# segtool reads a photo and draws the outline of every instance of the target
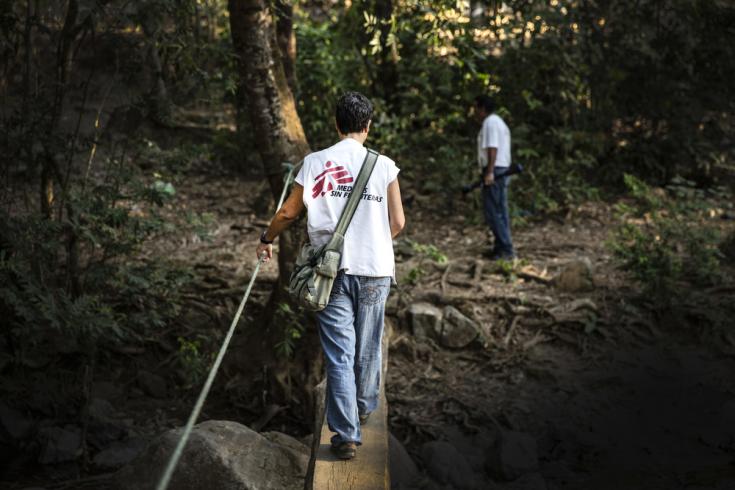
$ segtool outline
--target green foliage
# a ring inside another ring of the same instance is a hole
[[[335,103],[340,94],[348,89],[357,90],[365,90],[365,84],[361,82],[362,69],[353,47],[330,22],[315,23],[303,12],[295,26],[299,52],[296,65],[298,84],[297,98],[299,115],[311,145],[315,148],[330,146],[335,140],[334,113]]]
[[[222,155],[227,151],[217,146],[220,141],[221,135],[217,133],[212,144],[182,143],[170,148],[161,148],[156,142],[144,137],[136,142],[136,164],[141,168],[154,170],[156,177],[164,173],[175,179],[180,179],[196,165],[200,165],[206,167],[211,166],[211,162],[215,160],[218,150]],[[173,197],[175,190],[167,187],[166,191]],[[167,184],[164,182],[158,186]]]
[[[211,241],[213,237],[212,234],[212,225],[215,221],[215,214],[206,212],[202,213],[190,212],[192,211],[186,213],[185,219],[188,226],[197,236],[201,241]]]
[[[274,346],[279,356],[285,359],[291,358],[295,351],[298,340],[302,337],[305,329],[303,320],[299,315],[295,313],[287,303],[280,303],[277,308],[274,320],[274,324],[282,326],[283,335],[282,339]]]
[[[724,143],[731,128],[727,115],[733,111],[733,86],[723,74],[735,71],[735,47],[727,37],[728,27],[735,19],[735,9],[723,2],[642,1],[631,10],[629,2],[519,2],[497,5],[500,24],[495,24],[493,6],[485,6],[483,17],[470,18],[452,1],[392,3],[392,11],[380,13],[374,2],[356,1],[347,10],[332,9],[327,17],[302,15],[298,23],[299,108],[308,136],[316,148],[333,143],[333,101],[342,90],[355,89],[368,93],[376,107],[370,144],[394,157],[416,192],[451,195],[463,179],[475,179],[475,137],[478,126],[467,114],[477,93],[492,93],[512,131],[514,161],[523,163],[527,170],[517,181],[512,198],[520,207],[535,212],[557,210],[571,202],[600,198],[600,188],[618,190],[624,172],[661,185],[678,174],[704,184],[722,179],[733,168]]]
[[[141,340],[162,327],[179,312],[179,291],[192,277],[187,270],[162,261],[144,262],[134,259],[144,242],[151,236],[165,231],[165,222],[156,211],[175,196],[174,186],[160,177],[146,178],[138,171],[118,160],[108,159],[106,177],[95,182],[70,182],[62,221],[33,214],[11,215],[4,211],[0,212],[0,302],[17,361],[26,357],[37,347],[53,352],[59,349],[83,352],[90,346],[105,347],[122,341]],[[61,344],[53,341],[59,336],[65,339]]]
[[[420,255],[420,256],[424,256],[432,260],[438,264],[445,264],[448,260],[446,255],[438,249],[435,245],[431,244],[423,244],[413,241],[409,241],[412,247],[413,251]]]
[[[4,318],[6,344],[18,361],[40,350],[49,355],[60,351],[90,354],[120,342],[141,342],[157,334],[179,313],[180,291],[192,277],[191,272],[164,259],[148,260],[140,253],[146,242],[176,229],[160,212],[177,197],[178,180],[194,165],[206,165],[225,154],[225,143],[215,140],[214,144],[176,144],[164,149],[150,140],[138,141],[128,133],[118,139],[120,129],[134,134],[145,121],[147,91],[151,90],[152,61],[149,50],[155,49],[161,62],[161,76],[169,102],[188,105],[187,122],[216,125],[205,119],[210,113],[196,111],[206,104],[221,104],[222,98],[234,96],[234,76],[226,3],[222,2],[148,0],[131,5],[105,5],[103,10],[97,2],[81,1],[72,39],[68,40],[71,56],[62,68],[37,57],[37,53],[62,51],[65,7],[45,11],[43,24],[53,25],[62,34],[45,37],[42,25],[28,24],[41,13],[27,19],[25,6],[5,4],[0,9],[0,38],[1,66],[4,73],[32,73],[33,81],[14,76],[4,77],[6,92],[0,151],[6,157],[0,170],[10,192],[0,212],[0,313]],[[213,215],[190,213],[184,225],[206,240]],[[54,193],[43,213],[39,213],[38,190],[42,181]],[[90,133],[88,115],[98,111],[114,113]],[[107,95],[126,92],[123,99]],[[32,45],[27,53],[26,40]]]
[[[718,247],[720,237],[717,229],[706,223],[707,196],[705,192],[695,187],[693,183],[680,178],[674,179],[674,183],[665,190],[652,188],[634,176],[625,175],[625,183],[633,200],[617,204],[616,212],[621,223],[608,244],[623,264],[642,285],[645,293],[659,303],[669,304],[682,294],[687,285],[705,287],[720,283],[723,278],[720,265],[722,255]]]
[[[123,25],[141,26],[148,41],[155,43],[166,70],[164,74],[168,88],[176,104],[194,100],[201,102],[217,102],[213,95],[223,91],[234,91],[235,85],[232,68],[232,51],[229,34],[230,26],[226,4],[220,1],[202,2],[195,0],[180,0],[173,2],[166,0],[142,0],[131,7],[112,11],[117,17],[117,21]]]
[[[416,285],[426,273],[425,269],[420,266],[415,267],[411,268],[403,279],[404,282],[412,285]]]
[[[214,359],[214,352],[208,356],[202,352],[202,343],[200,339],[189,340],[178,336],[179,348],[177,355],[177,360],[183,371],[187,383],[187,387],[198,385],[203,381]]]
[[[409,239],[405,242],[410,246],[412,251],[418,256],[418,264],[409,270],[409,272],[403,277],[403,281],[409,284],[413,285],[417,284],[426,273],[425,266],[427,259],[436,264],[446,264],[448,260],[447,256],[442,252],[433,244],[422,244]]]

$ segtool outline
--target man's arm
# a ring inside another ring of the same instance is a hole
[[[265,233],[265,239],[272,242],[278,235],[299,217],[305,208],[303,201],[303,186],[295,183],[290,194],[282,206],[276,213]],[[266,255],[265,259],[266,262],[272,258],[272,244],[266,244],[260,243],[255,251],[258,258],[266,251]]]
[[[486,148],[488,165],[487,165],[485,174],[483,178],[484,184],[488,186],[492,185],[494,181],[494,171],[495,163],[497,155],[497,148],[493,147]]]
[[[391,233],[391,237],[394,238],[401,232],[405,225],[405,218],[402,203],[398,179],[397,178],[389,184],[387,189],[389,220]]]

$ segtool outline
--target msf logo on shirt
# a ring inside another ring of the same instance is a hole
[[[323,196],[334,189],[337,184],[345,184],[353,182],[353,178],[345,168],[344,166],[338,165],[331,161],[327,161],[325,170],[314,178],[315,183],[312,192],[312,198],[316,199],[318,196]]]

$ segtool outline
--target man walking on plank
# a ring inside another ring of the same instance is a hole
[[[317,313],[320,339],[326,360],[327,377],[326,416],[329,429],[335,433],[332,438],[332,451],[342,459],[352,459],[361,440],[360,426],[378,406],[381,371],[381,341],[383,333],[385,304],[391,283],[396,281],[392,240],[403,228],[405,221],[397,175],[400,171],[389,157],[379,155],[360,202],[345,235],[340,265],[326,308]],[[272,241],[307,208],[308,212],[307,224],[309,239],[316,248],[328,242],[334,231],[367,153],[364,143],[369,133],[373,110],[371,102],[358,92],[346,92],[337,102],[335,121],[340,141],[329,148],[307,155],[289,196],[261,236],[261,242],[256,251],[259,257],[265,252],[267,261],[272,257]]]
[[[502,175],[509,169],[511,162],[511,137],[509,129],[505,122],[495,112],[495,105],[493,99],[486,95],[481,95],[475,98],[475,116],[482,125],[477,137],[478,165],[480,169],[483,183],[482,189],[483,207],[486,222],[489,226],[494,237],[494,245],[489,257],[493,260],[503,259],[507,260],[515,258],[515,254],[512,242],[507,197],[508,184],[510,177]]]

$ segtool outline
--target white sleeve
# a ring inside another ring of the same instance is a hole
[[[499,126],[496,121],[491,118],[487,118],[483,124],[481,136],[481,148],[485,149],[488,148],[499,148],[500,130]]]
[[[394,181],[397,177],[400,170],[392,159],[386,157],[387,165],[387,171],[386,175],[387,177],[386,181],[388,185],[389,184]]]

